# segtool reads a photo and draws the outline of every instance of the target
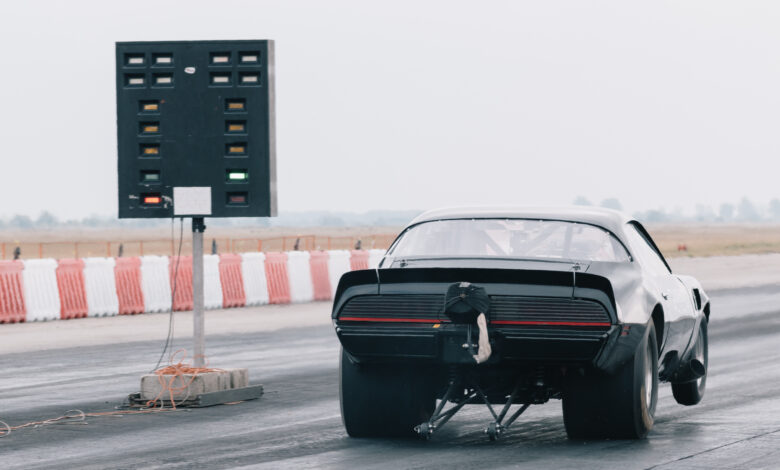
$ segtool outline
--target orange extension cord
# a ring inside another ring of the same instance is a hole
[[[200,368],[192,367],[189,363],[183,362],[186,358],[186,351],[181,349],[171,354],[170,365],[158,369],[154,371],[161,385],[161,391],[156,397],[146,403],[146,409],[136,410],[121,410],[101,412],[86,413],[80,410],[67,410],[64,415],[54,418],[38,421],[29,422],[21,425],[11,426],[0,419],[0,438],[8,436],[12,431],[32,427],[37,427],[55,424],[73,423],[77,422],[86,424],[86,417],[95,417],[155,413],[177,411],[176,404],[173,398],[175,394],[186,390],[192,383],[197,375],[202,373],[222,371],[222,369],[204,367]],[[166,410],[162,397],[168,394],[172,406]],[[182,355],[180,362],[174,363],[174,360],[178,354]],[[183,384],[179,386],[174,386],[174,382],[178,379]],[[188,380],[185,375],[192,375]],[[188,399],[185,397],[179,404]]]
[[[146,403],[146,407],[154,409],[159,402],[159,409],[164,409],[164,403],[162,397],[168,394],[172,409],[176,410],[176,403],[174,399],[175,394],[182,392],[188,388],[199,374],[209,372],[221,372],[223,369],[218,369],[206,367],[199,368],[193,367],[189,363],[183,362],[186,358],[186,352],[183,348],[172,354],[170,360],[171,365],[160,368],[154,371],[161,386],[161,390],[156,397]],[[178,354],[182,355],[180,362],[174,363],[174,360]],[[178,386],[173,386],[177,379],[182,384]],[[187,395],[179,404],[186,400],[188,396]],[[188,381],[185,375],[191,375]],[[208,363],[204,356],[204,363]]]

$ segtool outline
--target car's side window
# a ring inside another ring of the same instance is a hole
[[[639,260],[641,264],[655,272],[669,272],[667,265],[648,242],[645,237],[637,228],[634,224],[629,224],[626,231],[629,241],[630,246],[635,256]]]

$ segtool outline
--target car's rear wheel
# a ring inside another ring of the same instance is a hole
[[[700,326],[697,340],[694,347],[694,357],[704,365],[705,374],[697,380],[683,383],[672,383],[672,390],[675,400],[680,404],[689,406],[698,404],[703,397],[705,392],[708,367],[708,347],[707,320],[703,319]]]
[[[428,420],[432,414],[435,404],[435,397],[427,378],[420,369],[403,365],[367,364],[357,364],[350,359],[346,352],[342,348],[340,367],[340,398],[342,419],[347,432],[351,437],[415,437],[414,426]]]
[[[597,439],[604,438],[635,439],[644,438],[653,426],[658,393],[658,352],[655,329],[651,322],[633,358],[626,363],[614,376],[600,376],[596,374],[582,375],[572,371],[566,377],[563,394],[563,410],[564,422],[567,434],[572,439]]]

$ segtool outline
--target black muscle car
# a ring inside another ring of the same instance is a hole
[[[334,301],[332,317],[341,346],[340,397],[343,422],[350,437],[418,435],[427,439],[467,404],[486,404],[492,418],[484,432],[496,440],[531,405],[561,398],[566,432],[570,438],[643,438],[653,426],[659,382],[670,382],[678,404],[697,405],[705,392],[707,367],[707,327],[710,311],[709,299],[695,278],[674,274],[642,224],[616,211],[593,208],[538,209],[468,208],[429,211],[411,222],[393,243],[377,269],[348,272],[341,278]]]

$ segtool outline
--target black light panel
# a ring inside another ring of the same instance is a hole
[[[269,40],[233,41],[116,42],[116,66],[119,188],[118,211],[120,218],[162,218],[191,215],[213,217],[259,217],[276,215],[274,94],[274,43]]]

